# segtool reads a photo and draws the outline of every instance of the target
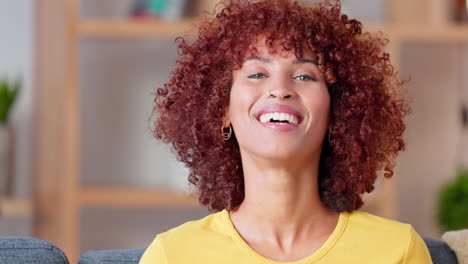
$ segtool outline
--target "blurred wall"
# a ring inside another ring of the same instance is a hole
[[[23,82],[23,86],[16,104],[10,117],[16,133],[14,145],[15,145],[14,168],[14,193],[21,198],[28,198],[30,195],[30,189],[31,155],[30,151],[31,145],[31,129],[33,94],[34,34],[34,0],[0,0],[0,78],[6,77],[12,79],[22,76]],[[29,219],[10,219],[0,218],[0,236],[13,235],[29,234],[30,230]]]
[[[426,236],[437,238],[441,236],[436,219],[437,201],[441,186],[454,179],[457,168],[468,165],[467,144],[467,132],[462,126],[461,106],[463,102],[468,102],[468,76],[464,73],[468,72],[468,45],[461,45],[438,43],[409,43],[402,46],[401,59],[402,65],[400,71],[405,79],[412,78],[406,86],[413,101],[411,105],[414,111],[407,119],[407,130],[404,135],[407,140],[407,151],[402,153],[399,159],[396,177],[398,184],[399,212],[399,220],[413,224],[418,232]]]

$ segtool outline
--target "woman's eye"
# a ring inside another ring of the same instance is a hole
[[[268,77],[264,74],[262,73],[255,73],[250,75],[249,74],[248,78],[253,79],[258,79],[265,78]]]
[[[309,75],[308,75],[303,74],[299,75],[293,78],[296,80],[305,81],[316,81],[316,78],[313,77]]]

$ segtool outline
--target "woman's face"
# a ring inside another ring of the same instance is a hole
[[[330,99],[327,87],[319,70],[314,55],[308,50],[304,49],[304,58],[298,60],[292,52],[281,51],[278,47],[276,53],[270,55],[264,41],[260,39],[255,46],[258,52],[255,57],[248,57],[243,63],[241,69],[234,71],[227,116],[231,123],[240,147],[241,155],[252,155],[269,159],[280,160],[286,160],[299,157],[308,158],[321,150],[321,145],[328,126]]]

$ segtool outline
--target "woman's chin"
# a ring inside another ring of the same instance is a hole
[[[310,148],[306,149],[302,147],[298,147],[279,145],[271,145],[264,148],[257,148],[251,153],[257,157],[255,158],[260,160],[271,161],[272,163],[285,162],[292,162],[296,161],[301,158],[311,155]]]

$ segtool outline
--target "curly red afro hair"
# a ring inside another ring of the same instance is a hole
[[[382,51],[388,40],[380,34],[363,33],[361,23],[342,14],[340,2],[327,2],[306,6],[286,0],[248,1],[242,0],[223,4],[216,16],[207,19],[199,25],[197,38],[191,44],[183,38],[178,38],[179,57],[176,68],[168,82],[156,92],[153,113],[158,117],[154,121],[154,136],[171,145],[179,160],[185,163],[190,170],[188,180],[194,186],[200,202],[212,211],[235,208],[243,201],[244,195],[243,173],[239,147],[235,135],[228,141],[223,140],[221,129],[225,113],[223,108],[228,104],[233,70],[240,68],[245,57],[256,51],[251,46],[257,36],[266,35],[265,45],[273,49],[273,42],[279,41],[282,49],[293,52],[297,58],[302,58],[304,46],[317,55],[319,67],[327,84],[331,100],[330,108],[331,122],[330,143],[327,135],[323,142],[319,170],[319,194],[325,205],[337,212],[356,210],[363,205],[361,194],[373,191],[378,170],[385,169],[384,177],[391,178],[398,152],[404,150],[405,144],[402,135],[405,129],[404,118],[411,110],[406,100],[399,92],[401,84],[389,60],[389,55]]]

